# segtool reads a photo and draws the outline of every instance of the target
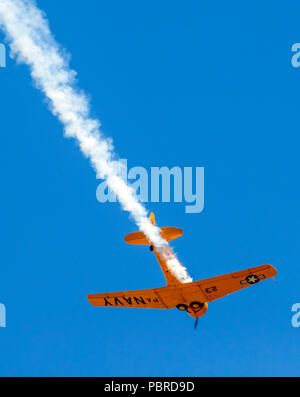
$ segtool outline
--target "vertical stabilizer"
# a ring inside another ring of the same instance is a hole
[[[155,217],[153,212],[152,211],[149,217],[149,218],[154,226],[156,224],[155,221]]]

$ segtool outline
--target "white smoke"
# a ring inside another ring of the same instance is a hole
[[[11,54],[20,62],[29,65],[31,71],[31,75],[37,86],[45,95],[49,101],[52,113],[61,121],[64,127],[66,136],[75,138],[79,144],[82,153],[89,159],[99,178],[106,180],[109,187],[116,195],[123,209],[129,212],[140,229],[160,252],[168,243],[161,237],[159,228],[153,225],[148,218],[146,208],[136,199],[133,189],[125,183],[120,174],[115,157],[112,140],[103,136],[100,130],[100,122],[90,117],[89,103],[85,94],[77,88],[75,79],[76,73],[70,69],[66,54],[53,37],[47,20],[43,12],[36,7],[34,0],[0,0],[0,27],[4,30],[11,49]],[[165,258],[172,274],[181,282],[188,282],[192,281],[186,270],[177,259],[173,253]]]

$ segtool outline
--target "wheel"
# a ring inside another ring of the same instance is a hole
[[[151,244],[150,249],[150,251],[153,251],[153,246]]]
[[[178,307],[176,308],[182,311],[186,311],[188,308],[188,306],[184,304],[179,304],[175,307]]]
[[[194,301],[190,303],[190,307],[193,309],[198,310],[196,309],[201,309],[204,305],[205,304],[195,301]]]

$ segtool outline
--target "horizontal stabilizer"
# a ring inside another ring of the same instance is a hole
[[[140,245],[151,245],[151,244],[143,232],[134,232],[125,236],[124,240],[129,244]],[[183,231],[179,228],[173,227],[163,227],[159,230],[161,231],[161,235],[166,241],[170,241],[179,237],[183,235]]]

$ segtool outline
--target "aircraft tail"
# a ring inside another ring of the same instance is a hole
[[[144,234],[143,232],[135,232],[129,234],[125,236],[124,240],[129,244],[138,245],[152,245]],[[170,241],[175,239],[183,235],[183,231],[179,228],[175,227],[164,227],[160,228],[161,235],[166,241]],[[155,217],[153,213],[153,211],[150,215],[149,219],[150,219],[153,225],[155,225]]]

